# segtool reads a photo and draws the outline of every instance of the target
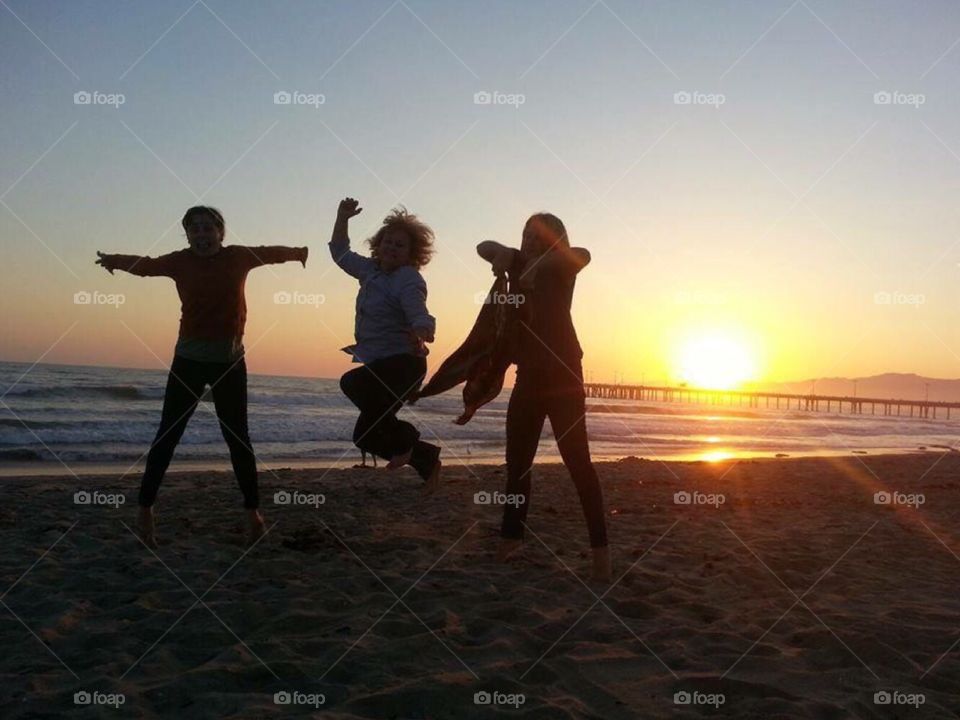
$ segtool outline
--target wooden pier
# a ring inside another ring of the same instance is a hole
[[[801,411],[908,417],[937,419],[939,410],[941,419],[951,420],[951,410],[960,411],[960,403],[808,394],[795,394],[701,389],[678,386],[674,387],[593,383],[584,383],[587,398],[646,401],[651,402],[675,402],[706,405],[740,406],[749,408],[794,409]],[[953,416],[958,417],[960,413],[954,411]]]

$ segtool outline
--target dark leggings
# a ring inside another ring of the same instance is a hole
[[[171,366],[166,388],[160,426],[149,452],[139,494],[139,506],[150,507],[155,501],[158,489],[178,443],[197,405],[206,385],[210,386],[222,434],[228,446],[235,475],[243,495],[245,508],[253,509],[259,506],[256,463],[249,436],[247,418],[247,376],[244,358],[234,363],[199,362],[176,356]]]
[[[532,468],[545,418],[549,417],[560,454],[575,484],[587,523],[591,547],[607,547],[606,525],[602,494],[597,475],[590,458],[585,419],[585,400],[582,385],[568,388],[542,387],[531,381],[518,378],[511,395],[507,412],[507,440],[506,445],[507,479],[506,494],[522,494],[525,498],[519,506],[505,505],[501,533],[502,538],[522,539],[530,501]]]
[[[428,479],[439,457],[439,447],[420,440],[420,434],[412,424],[398,419],[396,415],[406,397],[420,386],[426,373],[426,358],[407,354],[399,354],[377,360],[345,373],[340,380],[340,388],[360,411],[353,435],[353,442],[360,449],[385,459],[389,459],[412,450],[410,464],[423,479]]]

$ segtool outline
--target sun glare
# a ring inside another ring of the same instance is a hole
[[[679,349],[677,371],[681,381],[692,387],[711,389],[727,390],[736,388],[746,381],[755,378],[756,365],[753,355],[745,343],[723,333],[710,333],[689,338]]]

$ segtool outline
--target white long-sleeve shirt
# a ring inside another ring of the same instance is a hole
[[[355,331],[356,345],[344,349],[352,353],[354,362],[369,363],[381,358],[404,353],[413,354],[415,349],[409,333],[413,329],[427,329],[431,334],[435,333],[436,320],[426,309],[427,285],[421,273],[409,264],[384,273],[375,260],[351,251],[348,238],[338,242],[330,241],[329,246],[332,257],[339,267],[359,281],[360,286],[356,300]]]

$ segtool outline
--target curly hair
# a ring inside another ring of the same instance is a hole
[[[434,252],[433,241],[435,236],[432,229],[415,215],[407,211],[405,207],[401,205],[390,212],[384,219],[381,228],[367,241],[371,249],[371,255],[375,260],[379,260],[379,246],[385,234],[392,230],[400,230],[405,232],[410,241],[410,264],[419,269],[426,265],[432,257]]]

